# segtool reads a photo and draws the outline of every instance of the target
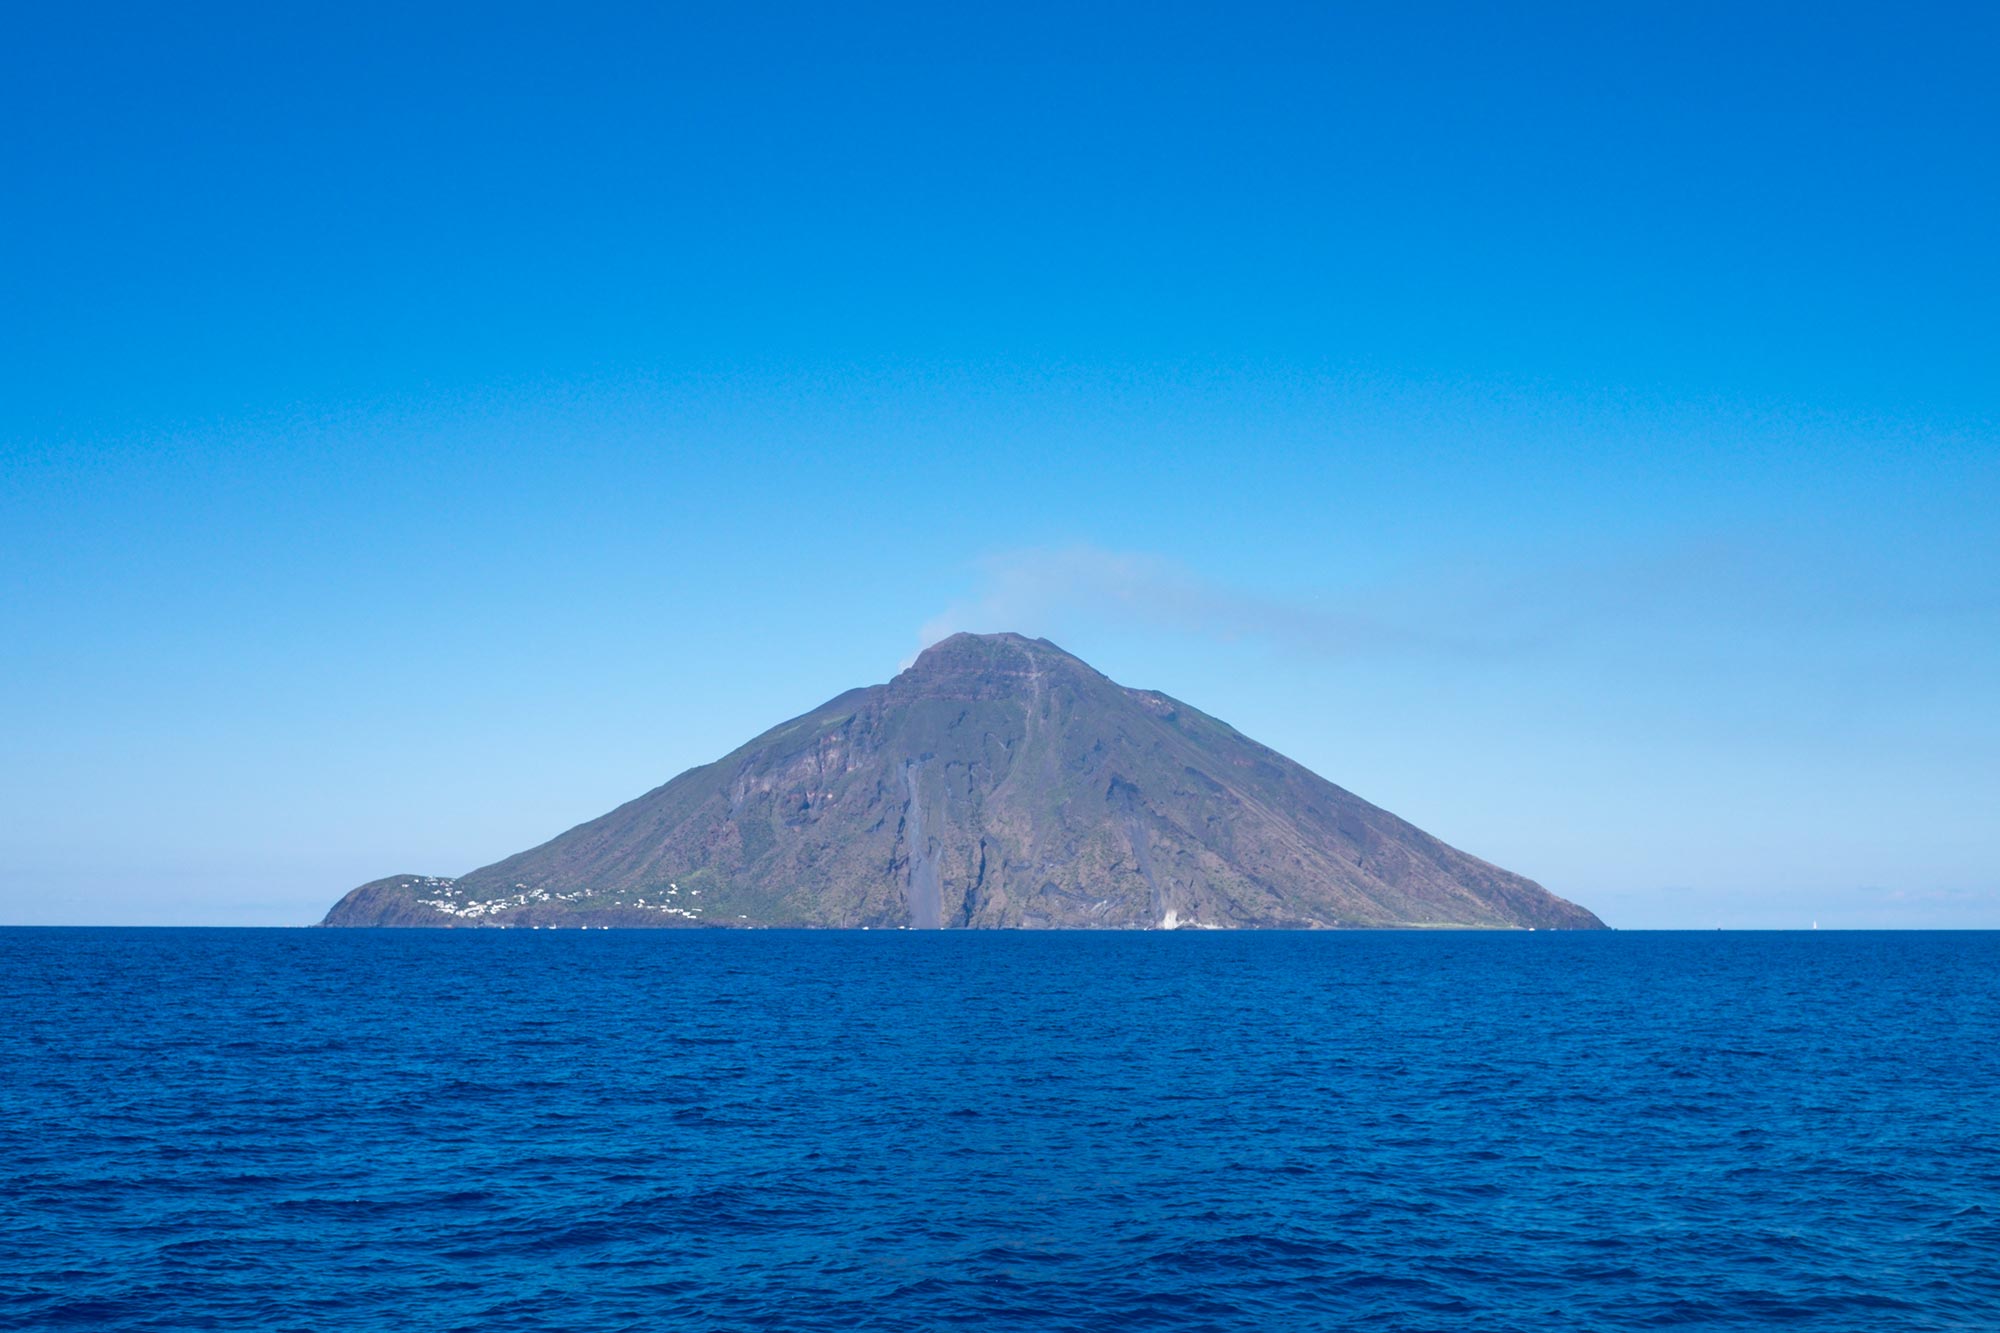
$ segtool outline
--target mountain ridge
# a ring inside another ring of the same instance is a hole
[[[1167,694],[1122,686],[1045,639],[960,633],[935,644],[889,682],[846,691],[737,748],[545,843],[456,878],[396,875],[355,888],[328,912],[324,926],[754,926],[970,928],[1355,928],[1409,926],[1603,928],[1597,917],[1526,879],[1456,849]]]

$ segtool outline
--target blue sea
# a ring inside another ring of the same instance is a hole
[[[0,939],[0,1326],[105,1330],[1221,1330],[2000,1329],[2000,934],[834,933],[12,929]]]

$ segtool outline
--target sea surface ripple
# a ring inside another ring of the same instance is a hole
[[[12,929],[0,933],[0,1326],[105,1330],[1163,1329],[1592,1330],[1671,1327],[1876,1330],[2000,1328],[2000,934],[1754,934],[474,932]]]

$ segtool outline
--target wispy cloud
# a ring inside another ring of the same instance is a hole
[[[1773,590],[1750,591],[1757,562],[1749,550],[1721,543],[1701,543],[1628,558],[1502,572],[1476,565],[1397,584],[1335,589],[1314,597],[1279,597],[1206,578],[1156,553],[1111,551],[1088,544],[1022,548],[989,555],[976,563],[974,589],[920,627],[918,649],[958,631],[1056,633],[1075,627],[1164,631],[1227,641],[1260,641],[1282,651],[1319,658],[1392,653],[1488,659],[1542,648],[1611,621],[1699,598],[1701,615],[1717,615],[1716,589],[1732,589],[1738,615],[1769,610]]]
[[[1228,640],[1257,639],[1318,655],[1388,647],[1446,648],[1452,645],[1436,635],[1356,610],[1313,602],[1278,599],[1206,579],[1163,557],[1146,553],[1110,551],[1086,544],[1055,548],[1024,548],[992,555],[978,562],[978,587],[924,624],[919,633],[920,648],[958,631],[1052,632],[1083,618],[1095,626],[1161,630]]]

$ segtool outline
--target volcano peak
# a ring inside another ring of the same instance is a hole
[[[355,889],[328,913],[327,925],[771,925],[853,927],[1601,927],[1595,916],[1523,878],[1457,850],[1189,706],[1156,692],[1125,689],[1046,639],[960,632],[933,644],[889,683],[849,691],[739,748],[547,843],[456,879],[400,875]]]

